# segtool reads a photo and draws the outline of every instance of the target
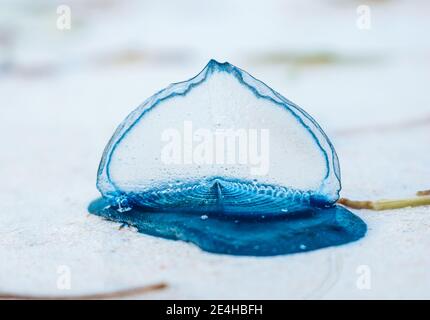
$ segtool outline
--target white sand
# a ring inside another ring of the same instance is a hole
[[[429,30],[430,22],[424,12],[430,8],[423,0],[404,8],[391,2],[372,7],[373,23],[371,31],[360,31],[355,26],[355,5],[317,5],[326,15],[312,16],[312,11],[299,1],[288,6],[275,1],[263,9],[252,2],[244,12],[239,6],[225,4],[229,10],[223,11],[218,7],[196,18],[194,10],[202,10],[195,0],[180,8],[134,5],[91,9],[79,1],[74,2],[74,25],[69,33],[55,30],[55,5],[48,0],[37,15],[28,1],[28,11],[8,10],[7,22],[17,30],[14,45],[0,45],[0,64],[11,56],[13,67],[0,73],[0,179],[0,291],[27,294],[73,295],[116,290],[160,282],[168,283],[168,288],[141,298],[430,298],[430,207],[410,208],[386,212],[354,211],[369,225],[368,235],[360,241],[343,246],[294,255],[264,258],[236,257],[205,253],[193,245],[146,236],[127,228],[118,231],[119,225],[87,214],[87,204],[99,195],[95,187],[96,170],[104,147],[116,127],[131,110],[151,94],[170,83],[183,80],[197,73],[211,57],[229,61],[245,69],[303,107],[318,120],[332,140],[340,158],[343,186],[342,196],[358,199],[371,199],[412,196],[416,190],[430,189],[430,96],[428,92],[430,42],[424,35]],[[288,50],[299,53],[326,50],[340,55],[378,57],[375,62],[349,63],[299,67],[258,63],[253,56],[272,50]],[[59,290],[57,283],[62,266],[67,266],[71,273],[71,290]],[[143,56],[128,57],[112,62],[112,56],[121,52],[143,49]],[[363,270],[370,271],[370,288],[361,290],[357,283]],[[218,15],[227,11],[223,24],[217,23]],[[1,5],[8,9],[18,7],[11,1]],[[46,65],[52,65],[52,73],[41,73]],[[28,19],[14,19],[14,12],[24,15]]]

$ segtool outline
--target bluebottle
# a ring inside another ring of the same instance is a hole
[[[103,197],[90,204],[89,211],[105,218],[134,226],[143,233],[165,238],[191,242],[208,252],[238,255],[265,256],[307,251],[350,242],[363,237],[366,232],[366,223],[344,208],[336,205],[341,187],[339,163],[334,147],[317,122],[301,108],[243,70],[232,65],[211,60],[199,74],[187,81],[172,84],[146,100],[120,124],[105,148],[97,173],[97,187]]]

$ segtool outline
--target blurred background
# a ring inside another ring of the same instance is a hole
[[[88,203],[99,195],[95,187],[96,171],[104,147],[119,123],[146,98],[171,83],[185,80],[197,74],[211,58],[229,62],[247,71],[308,111],[321,125],[336,147],[340,160],[343,182],[342,196],[361,199],[412,195],[418,190],[430,188],[430,36],[430,1],[372,0],[324,0],[206,1],[192,0],[172,1],[102,0],[1,0],[0,7],[0,172],[1,231],[4,236],[0,240],[1,254],[8,263],[1,263],[0,274],[17,273],[20,267],[44,257],[56,265],[55,254],[48,254],[44,246],[55,241],[56,245],[50,251],[60,256],[64,246],[76,245],[75,257],[79,257],[79,237],[98,229],[86,220],[76,220],[86,216]],[[35,282],[44,287],[44,279],[56,275],[42,273],[45,266],[37,264],[40,272],[30,283],[22,281],[21,286],[33,291]],[[1,283],[5,288],[15,288],[17,281],[12,276]],[[16,257],[16,249],[27,250],[27,260]],[[77,281],[92,288],[99,288],[85,277]],[[396,254],[400,245],[394,244],[384,252]],[[106,258],[92,263],[106,268]],[[397,223],[390,230],[395,234],[401,232]],[[375,293],[389,293],[386,286]],[[122,277],[108,276],[124,284]],[[72,265],[74,255],[65,258]]]
[[[96,0],[44,1],[2,0],[0,14],[0,81],[2,93],[0,97],[0,117],[8,120],[2,127],[2,136],[30,133],[34,140],[45,141],[44,133],[57,136],[58,142],[70,139],[79,144],[78,137],[95,140],[92,146],[99,154],[116,126],[133,109],[149,96],[170,83],[185,80],[196,74],[211,58],[232,63],[246,70],[307,110],[331,136],[364,128],[376,129],[381,126],[430,121],[430,96],[428,92],[430,77],[429,2],[423,1],[376,0],[372,1],[319,0],[285,1],[202,1],[194,0],[172,1]],[[10,148],[37,148],[22,137],[14,137],[20,141]],[[39,142],[39,149],[46,144]]]

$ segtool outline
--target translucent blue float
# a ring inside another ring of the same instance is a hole
[[[356,240],[365,234],[366,226],[360,219],[345,209],[335,206],[341,186],[338,158],[330,141],[317,123],[302,109],[244,71],[228,63],[219,63],[212,60],[197,76],[187,81],[173,84],[149,98],[122,122],[105,148],[98,171],[97,186],[103,197],[90,205],[91,212],[113,220],[133,225],[144,233],[192,242],[207,251],[232,254],[269,255],[306,251]]]

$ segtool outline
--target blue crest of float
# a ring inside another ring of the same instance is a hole
[[[228,63],[220,63],[212,59],[201,72],[190,80],[173,84],[155,94],[144,102],[121,123],[105,148],[98,170],[97,187],[105,199],[114,205],[130,207],[136,206],[161,211],[213,212],[229,214],[276,214],[296,212],[313,206],[330,207],[337,201],[341,187],[338,159],[331,142],[316,121],[302,109],[248,73]],[[162,154],[165,143],[162,137],[166,130],[172,129],[185,134],[187,124],[198,130],[202,128],[215,131],[224,129],[267,130],[270,134],[270,145],[268,157],[268,167],[264,174],[256,175],[249,171],[250,164],[217,162],[195,163],[191,161],[180,163],[167,163],[162,161]]]

